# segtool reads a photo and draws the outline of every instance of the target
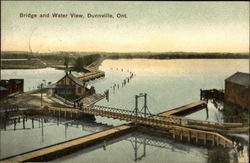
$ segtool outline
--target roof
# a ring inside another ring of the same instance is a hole
[[[249,81],[250,75],[249,73],[237,72],[236,73],[227,78],[225,81],[229,82],[234,83],[248,87],[249,87]]]
[[[77,84],[81,86],[84,86],[84,82],[77,78],[73,75],[70,73],[65,75],[67,76]]]

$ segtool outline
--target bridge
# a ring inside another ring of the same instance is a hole
[[[177,139],[181,141],[186,141],[198,144],[218,146],[229,147],[233,145],[232,141],[218,132],[225,132],[229,129],[241,127],[242,123],[230,123],[212,122],[188,119],[171,115],[186,110],[191,110],[198,107],[204,107],[204,101],[200,101],[158,114],[153,114],[146,112],[146,107],[144,112],[136,110],[130,110],[94,105],[87,106],[82,109],[72,108],[60,108],[48,106],[44,108],[44,111],[58,117],[71,118],[79,114],[89,114],[99,116],[101,116],[133,122],[127,125],[126,124],[102,131],[96,133],[53,145],[6,158],[2,161],[48,161],[74,152],[81,149],[110,139],[135,130],[148,133],[158,132],[165,135],[170,135],[173,139]],[[158,146],[165,147],[165,144],[155,144]],[[133,142],[138,140],[131,138],[129,141]],[[146,141],[145,144],[151,144],[151,141]]]
[[[98,78],[105,76],[105,72],[102,71],[97,69],[97,67],[102,61],[100,60],[96,60],[98,61],[94,62],[91,64],[83,68],[85,69],[89,71],[89,72],[82,75],[77,76],[79,79],[85,82]]]
[[[105,117],[123,120],[135,123],[136,124],[147,125],[155,127],[158,127],[166,129],[171,129],[175,126],[187,127],[195,129],[206,130],[204,131],[221,132],[225,133],[228,132],[232,132],[241,130],[245,131],[249,128],[243,127],[243,123],[231,123],[215,122],[199,120],[195,120],[171,115],[172,113],[176,113],[176,109],[174,109],[174,112],[170,111],[165,112],[158,114],[153,115],[153,114],[142,112],[137,112],[129,110],[110,107],[95,105],[91,106],[87,106],[82,109],[68,108],[60,108],[49,106],[47,108],[48,112],[61,116],[66,115],[70,115],[80,113],[88,114]],[[204,102],[199,101],[194,103],[184,106],[186,110],[191,109],[195,107],[202,107],[204,104]],[[184,107],[179,107],[182,108],[178,111],[182,112]]]

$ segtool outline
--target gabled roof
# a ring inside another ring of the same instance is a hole
[[[66,75],[58,81],[56,83],[60,82],[62,80],[66,77],[67,77],[71,80],[76,84],[82,87],[84,87],[84,82],[77,78],[73,75],[70,73],[66,73]]]
[[[249,87],[249,81],[250,75],[249,73],[237,72],[236,73],[227,78],[225,81],[229,82],[234,83],[248,87]]]
[[[81,86],[84,86],[84,82],[74,76],[70,73],[65,75],[69,77],[67,78],[69,78],[77,84]]]

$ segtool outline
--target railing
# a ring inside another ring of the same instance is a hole
[[[207,128],[203,129],[201,125],[198,126],[197,129],[191,128],[189,128],[193,126],[189,126],[189,121],[191,120],[182,118],[178,118],[174,116],[166,116],[168,117],[154,115],[156,116],[147,116],[145,117],[141,115],[140,116],[136,116],[132,114],[130,114],[134,112],[123,109],[111,108],[112,107],[96,106],[96,105],[92,107],[86,107],[81,110],[69,108],[61,108],[64,109],[60,111],[81,112],[88,114],[91,114],[99,116],[103,116],[127,121],[131,121],[136,124],[148,125],[150,126],[164,128],[164,130],[172,130],[172,131],[174,135],[176,131],[181,132],[185,132],[186,134],[184,135],[190,134],[188,139],[194,138],[196,139],[202,139],[206,142],[205,140],[212,140],[214,144],[215,142],[220,145],[227,146],[231,146],[232,144],[231,140],[230,140],[214,131],[218,131],[218,126],[216,130],[213,126],[213,131],[207,131]],[[214,125],[218,122],[209,122],[209,124]],[[47,109],[51,110],[55,107],[50,107]],[[193,120],[194,123],[197,120]],[[204,122],[199,120],[198,120],[200,122]],[[57,110],[56,107],[55,110]],[[198,137],[199,134],[199,138]]]
[[[65,103],[69,105],[73,105],[74,103],[56,94],[53,94],[56,98]]]
[[[123,113],[131,115],[135,114],[135,112],[130,110],[123,109],[111,107],[96,105],[94,105],[90,108],[92,109],[96,109],[108,111],[113,111],[119,113]],[[138,116],[142,116],[143,115],[144,117],[145,113],[141,112],[138,112]],[[153,114],[146,113],[146,116],[150,116]]]
[[[173,116],[163,116],[148,114],[144,115],[144,113],[140,112],[139,111],[137,115],[136,116],[134,111],[110,107],[95,105],[87,107],[87,106],[83,109],[78,111],[99,116],[103,116],[122,120],[129,121],[146,125],[150,125],[160,127],[168,128],[172,125],[182,126],[185,127],[189,127],[213,131],[217,131],[221,132],[226,131],[232,129],[236,127],[241,127],[244,125],[241,123],[230,123],[214,122],[198,120],[189,119],[181,117]],[[78,112],[77,111],[76,109],[72,109],[70,110]]]

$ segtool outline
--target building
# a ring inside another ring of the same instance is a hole
[[[85,83],[71,74],[71,70],[68,74],[68,72],[66,72],[66,75],[58,81],[57,81],[55,89],[55,94],[56,94],[63,97],[70,99],[68,100],[73,100],[80,97],[84,97],[89,96],[95,93],[95,91],[94,87],[89,88],[85,87]]]
[[[238,72],[228,77],[225,81],[225,100],[226,102],[230,102],[234,104],[236,104],[244,108],[248,108],[249,110],[249,81],[250,75],[247,73]]]
[[[24,79],[10,79],[8,80],[1,80],[0,83],[0,99],[2,99],[9,96],[13,94],[19,93],[23,93],[24,89]]]

